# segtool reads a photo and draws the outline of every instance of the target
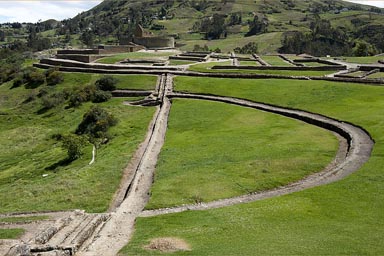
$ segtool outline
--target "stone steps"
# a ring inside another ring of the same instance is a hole
[[[107,214],[86,214],[83,212],[76,212],[68,217],[59,220],[45,230],[37,234],[34,239],[25,244],[22,244],[12,247],[6,256],[33,256],[37,255],[44,256],[62,256],[73,255],[84,246],[87,247],[94,239],[98,234],[110,216]]]

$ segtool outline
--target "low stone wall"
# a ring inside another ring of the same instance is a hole
[[[100,54],[100,50],[98,49],[65,49],[61,50],[57,50],[57,54],[60,55],[68,55],[68,54],[83,55]]]
[[[91,63],[91,64],[79,62],[61,60],[57,59],[44,59],[40,61],[40,64],[45,64],[55,66],[67,67],[82,68],[94,69],[111,70],[127,70],[131,69],[148,70],[154,70],[158,69],[160,70],[164,70],[164,68],[162,67],[146,66],[133,66],[123,65],[107,64],[103,64]],[[180,70],[180,68],[178,67],[173,67],[171,66],[166,68],[166,70]]]
[[[173,37],[144,37],[140,38],[134,38],[133,40],[135,44],[137,44],[145,46],[147,48],[153,49],[168,48],[175,48],[175,41]]]
[[[115,97],[134,97],[147,96],[151,94],[153,92],[151,91],[130,90],[115,90],[113,91],[112,92],[112,96]]]
[[[343,70],[347,69],[347,67],[342,65],[332,65],[334,66],[329,66],[309,67],[303,67],[291,66],[293,67],[285,66],[240,66],[236,67],[230,66],[216,66],[212,67],[212,69],[219,70],[229,69],[230,70],[238,69],[249,70],[277,70],[306,71],[334,71]]]
[[[285,56],[281,54],[278,55],[278,56],[287,62],[289,62],[291,65],[296,66],[304,66],[300,63],[296,63],[290,59]]]
[[[144,49],[144,47],[140,45],[115,45],[117,46],[111,45],[103,45],[99,47],[100,54],[112,54],[129,52],[133,52],[138,51]]]
[[[316,62],[322,64],[334,66],[340,66],[340,64],[330,61],[317,58],[310,58],[306,59],[297,59],[292,61],[295,63],[299,63]]]
[[[189,56],[185,56],[180,55],[176,56],[171,56],[170,55],[169,60],[182,60],[191,61],[202,62],[206,61],[206,59],[201,57]]]
[[[261,66],[267,66],[269,67],[270,65],[262,59],[256,54],[252,54],[252,55],[256,60],[257,61],[259,62]]]
[[[368,65],[363,65],[365,66],[361,66],[359,67],[361,71],[369,71],[377,69],[381,71],[379,72],[384,72],[384,66],[380,66]]]
[[[106,57],[102,55],[91,55],[73,54],[57,54],[56,57],[57,59],[61,59],[72,60],[87,63],[89,63],[101,58]]]

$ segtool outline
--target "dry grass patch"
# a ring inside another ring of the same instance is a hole
[[[144,247],[144,249],[149,250],[159,251],[165,253],[173,253],[179,251],[190,251],[191,249],[189,244],[183,240],[178,238],[169,237],[165,237],[163,238],[156,238],[151,240],[149,244]]]

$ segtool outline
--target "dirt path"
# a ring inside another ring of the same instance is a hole
[[[171,103],[167,96],[167,92],[172,89],[167,88],[167,80],[164,85],[159,94],[162,95],[163,101],[158,115],[147,147],[138,167],[129,190],[125,199],[112,215],[110,220],[106,224],[99,234],[97,239],[87,248],[81,250],[77,255],[87,255],[92,256],[96,255],[111,256],[116,255],[121,248],[127,244],[134,230],[134,225],[136,217],[141,213],[149,199],[149,194],[158,157],[164,142],[168,119]]]
[[[239,99],[225,97],[201,95],[174,93],[169,96],[179,98],[190,98],[223,102],[257,109],[282,115],[304,121],[332,131],[338,134],[340,142],[339,150],[334,162],[321,172],[309,176],[304,179],[289,185],[275,189],[258,193],[204,203],[191,205],[186,205],[178,207],[162,209],[143,211],[139,217],[146,217],[179,212],[190,210],[204,210],[217,208],[255,201],[287,194],[322,185],[334,182],[341,179],[357,170],[369,159],[374,143],[368,134],[362,129],[353,125],[339,121],[320,115],[298,110],[292,110],[250,101]]]

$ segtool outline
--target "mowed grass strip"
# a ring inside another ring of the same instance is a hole
[[[239,74],[237,73],[244,74],[264,74],[269,75],[292,76],[324,76],[330,74],[335,73],[335,71],[312,71],[290,70],[256,70],[248,69],[250,70],[240,69],[236,69],[234,66],[233,69],[212,69],[212,67],[217,66],[230,66],[232,61],[223,61],[219,62],[211,62],[192,65],[187,70],[205,73],[232,73]]]
[[[210,93],[243,98],[312,111],[354,123],[368,129],[376,143],[370,160],[357,172],[338,182],[288,195],[247,204],[207,211],[191,212],[138,219],[136,223],[136,232],[130,244],[122,251],[121,255],[161,255],[157,253],[145,251],[143,247],[151,238],[174,236],[185,240],[192,246],[192,251],[183,254],[194,255],[383,255],[382,237],[384,236],[384,195],[381,191],[384,187],[383,169],[384,163],[384,129],[382,118],[384,114],[384,88],[357,84],[311,81],[273,80],[236,80],[235,85],[233,80],[204,79],[192,82],[183,77],[177,77],[175,89],[201,93]]]
[[[66,152],[60,147],[60,143],[51,137],[55,134],[65,134],[73,132],[81,121],[84,114],[91,107],[92,103],[86,103],[78,108],[65,109],[65,104],[38,115],[41,106],[37,98],[28,103],[24,101],[30,94],[36,94],[31,90],[27,90],[22,87],[10,89],[11,83],[0,86],[0,151],[0,212],[18,212],[50,210],[83,209],[90,212],[101,212],[106,210],[115,191],[118,187],[123,169],[129,161],[134,151],[144,138],[149,123],[155,110],[154,108],[143,108],[126,106],[122,104],[125,99],[112,99],[108,102],[99,105],[115,116],[119,120],[118,124],[110,129],[111,140],[106,144],[101,146],[97,152],[96,162],[92,165],[88,165],[91,158],[92,146],[88,145],[84,149],[84,154],[82,158],[65,165],[60,164],[67,156]],[[83,79],[81,75],[77,79]]]
[[[25,231],[24,229],[1,229],[0,227],[0,239],[17,239],[23,235]]]
[[[243,107],[208,101],[177,99],[173,100],[165,146],[161,153],[156,172],[151,198],[147,208],[152,209],[178,205],[205,202],[223,198],[228,198],[277,187],[296,181],[313,172],[320,171],[334,158],[338,145],[336,137],[331,133],[322,129],[288,118]]]
[[[149,75],[111,75],[118,80],[116,87],[119,89],[129,89],[148,90],[152,90],[156,87],[157,76]],[[80,85],[93,84],[99,79],[104,76],[100,74],[78,73],[64,73],[64,82],[58,85],[59,87],[68,88],[77,87]]]

